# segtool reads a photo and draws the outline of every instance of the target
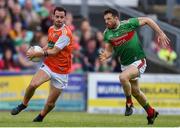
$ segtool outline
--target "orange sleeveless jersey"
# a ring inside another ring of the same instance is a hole
[[[65,35],[69,37],[70,39],[70,41],[68,45],[63,48],[60,52],[53,56],[50,56],[45,59],[44,62],[53,72],[61,74],[66,74],[70,73],[71,69],[72,60],[71,56],[72,52],[72,44],[73,38],[72,33],[68,26],[64,25],[61,29],[57,30],[55,30],[53,26],[50,27],[48,31],[48,48],[53,48],[56,42],[61,35]]]

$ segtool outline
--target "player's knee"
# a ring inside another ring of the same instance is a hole
[[[125,83],[128,82],[128,77],[126,75],[122,74],[120,74],[119,77],[119,79],[121,83]]]
[[[31,82],[29,86],[31,89],[35,89],[40,85],[36,82]]]

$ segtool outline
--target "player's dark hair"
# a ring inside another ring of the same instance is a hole
[[[104,11],[104,15],[109,14],[107,13],[111,13],[113,16],[117,16],[119,18],[120,17],[119,13],[116,9],[110,8],[109,8]]]
[[[55,11],[63,11],[65,14],[65,16],[67,11],[62,7],[55,7],[54,12],[53,10],[53,14],[55,14]]]

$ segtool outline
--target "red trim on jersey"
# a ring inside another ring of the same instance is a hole
[[[142,59],[140,64],[138,65],[138,69],[140,69],[145,63],[145,59]]]
[[[130,31],[132,32],[129,32],[121,36],[111,40],[111,44],[114,46],[119,46],[130,40],[134,35],[135,31]]]

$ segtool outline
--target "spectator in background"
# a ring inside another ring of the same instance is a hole
[[[18,66],[17,65],[14,60],[13,57],[12,50],[11,49],[7,47],[7,48],[4,49],[3,56],[1,62],[1,67],[2,65],[1,70],[11,71],[15,72],[19,72],[20,71],[20,67]]]
[[[37,14],[33,8],[32,3],[32,1],[30,0],[26,0],[25,3],[24,8],[23,6],[22,15],[24,20],[25,18],[27,25],[28,26],[26,27],[31,28],[37,25],[40,21],[39,15]]]
[[[86,48],[81,50],[83,51],[82,52],[84,56],[83,60],[84,66],[83,64],[84,71],[95,71],[95,63],[97,58],[98,60],[98,53],[96,45],[96,40],[94,38],[91,38],[87,41]]]
[[[67,12],[66,17],[66,25],[70,27],[71,31],[74,32],[75,30],[75,26],[73,24],[73,17],[71,13],[69,12]]]
[[[37,64],[30,61],[29,60],[26,56],[26,51],[28,50],[29,46],[27,43],[22,43],[24,44],[20,45],[19,50],[18,48],[17,60],[16,60],[18,64],[21,68],[23,70],[32,70],[36,69],[38,65]]]
[[[1,29],[0,34],[0,53],[4,52],[3,51],[3,49],[5,49],[7,47],[11,49],[13,53],[13,54],[17,52],[16,51],[15,48],[13,44],[13,40],[10,38],[9,33],[8,35],[9,30],[6,26],[5,24],[0,24],[0,31]]]
[[[90,20],[84,19],[83,19],[81,23],[80,30],[80,35],[79,33],[80,39],[80,44],[82,48],[85,48],[88,40],[92,38],[96,39],[95,38],[96,30],[91,27],[89,21]]]
[[[103,33],[101,31],[97,31],[96,33],[96,37],[97,47],[98,49],[103,48],[104,50],[104,46]]]
[[[83,69],[83,64],[82,66],[83,62],[83,59],[84,57],[82,53],[81,52],[81,48],[79,44],[79,38],[75,32],[73,35],[74,41],[73,45],[73,49],[72,62],[73,60],[72,65],[71,72],[76,73],[80,73],[84,72]]]
[[[36,26],[34,31],[34,35],[32,40],[30,44],[30,46],[39,45],[40,40],[43,35],[41,26]]]
[[[19,21],[18,21],[14,23],[14,27],[13,28],[9,33],[10,37],[13,41],[14,42],[14,46],[20,46],[23,42],[23,36],[22,23]]]
[[[12,23],[21,22],[22,26],[25,28],[27,28],[27,24],[24,18],[23,18],[21,6],[17,3],[15,3],[13,7],[12,5],[12,9],[11,7],[9,10],[11,17],[12,20],[14,22]]]
[[[44,0],[31,0],[30,2],[32,3],[33,9],[35,12],[39,12],[41,7],[39,6],[42,5],[43,1]],[[26,0],[18,0],[18,1],[22,8],[23,7],[24,7]],[[10,0],[8,1],[13,1],[11,0]]]
[[[15,1],[13,0],[7,0],[6,3],[7,1],[6,6],[8,9],[9,10],[13,10],[14,4],[15,6]]]
[[[163,48],[159,50],[157,54],[158,54],[158,57],[162,60],[163,60],[167,63],[171,65],[173,65],[175,60],[176,60],[177,56],[176,52],[174,51],[170,48],[164,49],[166,48]]]
[[[45,35],[46,34],[48,33],[48,29],[52,24],[52,20],[51,20],[49,15],[47,13],[46,15],[48,16],[44,16],[42,20],[41,21],[40,26],[41,24],[42,31]]]
[[[46,34],[48,33],[48,29],[53,23],[51,19],[50,14],[51,14],[54,7],[54,6],[51,0],[44,0],[44,2],[40,12],[39,12],[42,17],[41,22],[41,24],[42,32]]]
[[[6,0],[0,0],[0,7],[5,7],[6,2],[4,1]]]
[[[48,11],[50,13],[52,13],[55,6],[54,5],[52,1],[53,0],[44,0],[43,5]]]
[[[172,65],[173,65],[175,60],[177,59],[177,55],[175,51],[174,51],[170,45],[169,46],[168,48],[163,48],[158,42],[157,38],[155,38],[154,42],[152,44],[152,48],[155,52],[159,58],[160,59],[166,62],[167,64]]]
[[[14,44],[17,50],[23,43],[27,43],[30,44],[30,43],[32,40],[34,35],[33,35],[32,31],[30,31],[24,28],[22,28],[22,26],[21,22],[17,21],[19,22],[15,22],[14,27],[14,29],[9,32],[10,37],[11,37],[14,42]]]
[[[11,19],[8,13],[7,14],[7,10],[3,7],[0,7],[0,24],[10,24],[11,23]]]

